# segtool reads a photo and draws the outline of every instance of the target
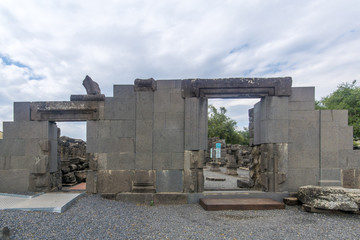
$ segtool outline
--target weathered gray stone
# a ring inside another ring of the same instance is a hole
[[[100,193],[114,193],[127,192],[131,192],[132,188],[132,183],[134,179],[134,171],[130,170],[99,170],[97,176],[97,192]]]
[[[359,211],[360,201],[360,189],[348,189],[340,187],[330,187],[308,186],[304,186],[299,188],[298,195],[299,200],[304,204],[308,205],[312,207],[320,209],[335,210],[347,211],[354,212]]]
[[[183,171],[181,170],[157,170],[156,173],[156,192],[182,192],[183,190]]]
[[[88,95],[94,95],[101,94],[100,88],[98,84],[94,81],[87,75],[83,81],[83,86],[84,86],[86,90]]]

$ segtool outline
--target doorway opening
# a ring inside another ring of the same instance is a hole
[[[57,148],[57,153],[59,166],[61,174],[62,188],[63,191],[73,191],[77,190],[84,191],[86,190],[86,180],[87,174],[89,167],[89,154],[86,153],[86,122],[57,122],[58,131]]]
[[[204,178],[204,191],[232,191],[247,190],[251,188],[251,182],[250,171],[252,160],[251,152],[252,148],[249,144],[251,136],[248,129],[252,128],[249,112],[259,100],[258,98],[216,98],[212,99],[208,99],[208,143],[207,152],[205,157]]]

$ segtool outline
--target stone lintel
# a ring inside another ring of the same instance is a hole
[[[105,101],[105,95],[103,94],[98,94],[96,95],[71,95],[70,97],[70,101]]]
[[[227,97],[253,97],[276,96],[290,96],[292,92],[291,88],[292,84],[292,80],[291,77],[285,77],[281,78],[232,78],[210,79],[186,79],[182,81],[182,98],[195,97],[206,97],[210,98]]]
[[[98,101],[57,101],[55,102],[32,102],[30,106],[31,110],[31,121],[74,121],[99,120],[99,105]]]
[[[157,86],[156,81],[152,78],[148,78],[150,79],[135,79],[134,84],[134,91],[155,91],[157,90]]]

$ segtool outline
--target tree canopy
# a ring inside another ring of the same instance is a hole
[[[328,96],[324,97],[320,101],[316,101],[316,109],[348,109],[348,121],[349,125],[353,126],[354,138],[356,139],[360,139],[360,87],[356,85],[356,79],[351,83],[344,83],[340,84],[336,90]]]
[[[226,143],[246,145],[250,144],[249,143],[249,133],[245,127],[243,131],[236,131],[236,121],[229,118],[226,114],[227,111],[225,107],[220,107],[218,111],[213,105],[209,105],[208,128],[208,137],[218,137],[221,139],[225,139]]]

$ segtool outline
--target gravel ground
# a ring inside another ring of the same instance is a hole
[[[218,190],[235,189],[241,189],[237,187],[237,179],[239,179],[239,177],[249,177],[249,172],[248,170],[244,170],[238,169],[237,171],[239,175],[240,176],[233,176],[225,174],[226,170],[226,167],[222,167],[220,168],[221,172],[213,172],[209,170],[210,168],[205,166],[204,171],[204,180],[205,178],[204,187],[206,189]],[[225,178],[225,181],[212,181],[206,180],[206,177]]]
[[[288,207],[284,210],[250,211],[223,211],[209,212],[202,209],[199,204],[177,205],[139,205],[103,199],[97,195],[85,195],[84,197],[76,201],[74,205],[64,213],[29,212],[21,211],[0,211],[0,227],[8,226],[11,230],[12,239],[154,239],[293,239],[360,239],[360,215],[344,214],[317,214],[302,212],[296,207]]]

